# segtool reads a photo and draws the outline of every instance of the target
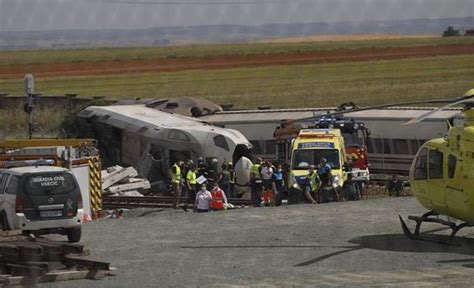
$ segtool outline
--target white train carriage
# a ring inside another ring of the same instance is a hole
[[[194,118],[169,113],[149,108],[144,105],[115,105],[111,106],[91,106],[81,111],[78,115],[81,137],[92,137],[99,140],[99,146],[105,165],[119,164],[137,167],[141,175],[153,182],[163,180],[167,178],[170,166],[177,160],[195,160],[199,157],[203,157],[209,161],[214,157],[222,161],[236,161],[243,156],[250,157],[251,145],[247,139],[238,131],[214,126]]]
[[[395,107],[391,108],[371,110],[344,114],[346,118],[353,118],[357,121],[364,122],[366,127],[372,132],[368,140],[370,168],[372,172],[395,173],[408,173],[411,162],[419,147],[427,140],[445,135],[448,128],[448,121],[455,125],[462,120],[461,110],[455,108],[439,112],[421,123],[408,126],[402,125],[407,121],[434,109],[430,107]],[[276,143],[273,133],[282,120],[289,119],[297,120],[325,114],[328,110],[333,112],[335,108],[287,109],[230,111],[220,112],[200,119],[228,128],[239,130],[252,143],[254,155],[262,156],[268,159],[276,159]]]

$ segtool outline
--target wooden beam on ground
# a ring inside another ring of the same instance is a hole
[[[126,184],[122,184],[110,187],[107,190],[111,193],[117,193],[121,192],[126,191],[141,189],[150,189],[150,182],[147,180],[143,180],[139,182],[137,182]]]
[[[61,262],[65,265],[69,267],[84,267],[90,270],[96,270],[94,271],[103,270],[109,270],[110,268],[110,263],[106,262],[87,259],[75,256],[68,255],[63,258]]]

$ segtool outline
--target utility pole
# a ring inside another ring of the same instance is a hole
[[[27,96],[27,102],[24,106],[24,110],[28,115],[28,139],[32,139],[33,137],[33,133],[34,129],[33,125],[33,112],[35,104],[34,101],[37,95],[34,94],[34,76],[31,74],[26,74],[24,78],[24,84],[25,92]]]

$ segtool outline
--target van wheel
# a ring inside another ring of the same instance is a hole
[[[67,228],[66,230],[66,234],[69,242],[71,243],[75,243],[80,241],[81,237],[81,227],[77,227],[73,228]]]
[[[3,231],[7,231],[10,230],[9,223],[8,225],[8,220],[5,214],[4,213],[0,216],[1,218],[1,227]]]

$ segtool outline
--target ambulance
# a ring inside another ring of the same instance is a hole
[[[308,172],[310,165],[318,166],[322,157],[326,159],[331,168],[332,179],[331,180],[332,186],[336,189],[341,187],[346,179],[345,166],[346,156],[344,138],[339,129],[302,129],[296,138],[291,141],[290,150],[291,155],[289,163],[289,173],[292,177],[289,177],[290,186],[294,184],[305,185]]]

